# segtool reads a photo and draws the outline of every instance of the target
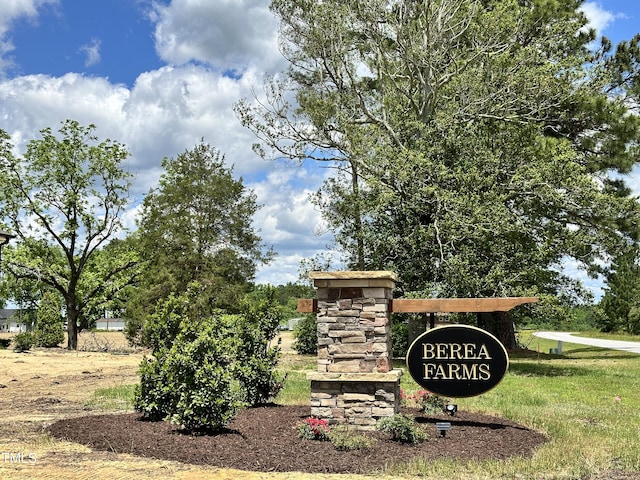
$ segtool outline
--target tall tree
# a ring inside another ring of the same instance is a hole
[[[175,158],[165,158],[162,163],[165,170],[156,189],[152,189],[144,200],[138,223],[139,249],[146,263],[145,275],[133,299],[128,306],[128,338],[134,341],[157,300],[184,293],[190,284],[197,282],[201,289],[199,300],[203,316],[215,309],[222,309],[229,312],[237,313],[242,297],[248,292],[255,275],[257,264],[269,261],[272,255],[271,251],[266,249],[252,225],[253,216],[259,207],[254,193],[247,190],[240,179],[234,179],[232,169],[225,166],[223,154],[207,144],[201,143],[190,151],[186,151]]]
[[[273,0],[271,8],[281,21],[282,50],[291,63],[285,79],[269,81],[268,98],[257,104],[245,101],[236,106],[240,119],[262,140],[255,150],[266,156],[334,161],[348,173],[327,183],[317,198],[352,265],[397,270],[400,291],[421,291],[426,294],[459,297],[571,292],[575,298],[585,296],[578,282],[560,273],[560,264],[571,257],[592,274],[600,272],[601,261],[636,235],[639,204],[616,174],[628,174],[637,157],[640,122],[630,112],[623,92],[631,92],[635,75],[632,46],[614,56],[606,39],[596,52],[588,49],[595,38],[579,8],[583,1],[453,0],[414,0],[401,3],[387,0],[325,1]],[[516,341],[512,334],[504,336],[509,347]],[[511,322],[505,318],[501,327],[509,329]]]
[[[605,331],[624,331],[631,334],[640,334],[640,322],[636,311],[640,308],[640,254],[639,249],[637,244],[617,257],[612,263],[611,269],[607,275],[607,286],[600,305],[604,314],[600,320],[600,328]]]
[[[94,262],[100,250],[110,239],[123,230],[121,216],[126,206],[130,175],[121,167],[128,154],[124,146],[108,139],[99,142],[93,124],[83,128],[77,121],[66,120],[59,129],[60,139],[48,128],[41,130],[42,138],[30,141],[22,158],[13,156],[9,135],[0,130],[0,215],[20,240],[8,251],[4,266],[9,273],[17,278],[39,282],[57,291],[64,299],[68,331],[68,349],[77,349],[77,333],[87,326],[83,313],[89,304],[108,290],[115,291],[130,282],[137,262],[135,252],[127,251],[97,268]]]

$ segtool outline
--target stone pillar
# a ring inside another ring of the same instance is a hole
[[[396,274],[384,271],[372,272],[344,271],[340,272],[312,272],[310,276],[317,290],[317,316],[318,356],[317,371],[306,376],[311,382],[311,414],[332,423],[346,423],[354,425],[361,429],[373,429],[378,419],[400,412],[400,378],[403,371],[392,367],[391,316],[389,307]]]

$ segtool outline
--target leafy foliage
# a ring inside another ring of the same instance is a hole
[[[35,340],[33,334],[30,332],[22,332],[17,334],[13,338],[13,342],[14,346],[13,347],[14,351],[18,352],[22,352],[30,350],[35,344]]]
[[[335,448],[340,451],[366,450],[372,446],[376,440],[368,435],[355,431],[348,425],[341,424],[331,427],[329,435],[329,439]]]
[[[404,357],[407,353],[409,346],[409,333],[408,324],[402,321],[398,321],[395,317],[391,328],[393,356],[396,357]]]
[[[307,315],[309,314],[303,316],[294,328],[293,337],[295,340],[292,347],[298,354],[304,355],[317,354],[318,342],[317,323],[314,315]]]
[[[280,345],[275,346],[271,345],[277,333],[282,316],[282,310],[276,299],[276,290],[270,286],[263,289],[264,294],[261,299],[243,302],[241,314],[228,317],[229,333],[237,343],[234,362],[234,373],[241,382],[245,390],[247,403],[252,406],[263,404],[275,397],[282,388],[284,377],[275,370],[280,356]]]
[[[313,417],[308,417],[302,421],[295,427],[299,437],[308,440],[313,440],[328,441],[330,438],[330,430],[326,420]]]
[[[438,414],[446,412],[446,406],[449,402],[449,400],[426,390],[418,390],[415,394],[408,395],[401,391],[401,399],[408,404],[415,405],[423,412],[429,414]]]
[[[392,439],[404,443],[420,443],[427,438],[427,434],[420,428],[416,425],[414,420],[411,416],[403,414],[395,414],[392,416],[383,418],[379,420],[376,426],[376,429],[390,435]]]
[[[217,321],[204,321],[199,324],[197,335],[187,329],[179,334],[169,349],[162,349],[165,353],[159,358],[144,360],[141,366],[141,378],[140,387],[135,396],[135,407],[149,418],[158,420],[166,418],[188,430],[198,432],[216,431],[224,428],[240,409],[246,405],[244,392],[240,381],[236,378],[232,370],[231,339],[219,337]]]
[[[137,260],[135,252],[128,251],[105,258],[98,264],[99,251],[118,233],[123,230],[122,213],[128,202],[127,196],[131,177],[121,166],[128,154],[124,146],[111,140],[97,141],[94,124],[83,128],[77,121],[66,120],[59,129],[60,139],[48,128],[41,130],[42,139],[30,140],[23,158],[14,158],[8,134],[0,130],[0,202],[3,219],[17,235],[16,246],[6,250],[4,266],[14,278],[28,283],[16,291],[17,300],[24,300],[23,296],[41,288],[35,282],[59,293],[64,299],[68,329],[68,348],[76,350],[78,330],[88,327],[88,319],[85,314],[90,303],[96,307],[133,281]]]
[[[61,314],[61,305],[59,300],[59,296],[51,292],[46,292],[42,298],[38,307],[36,318],[36,324],[34,328],[33,333],[36,345],[42,347],[55,347],[64,341],[64,335],[63,320]]]
[[[241,102],[235,107],[239,117],[260,139],[254,149],[266,158],[313,159],[335,166],[334,173],[315,197],[351,269],[392,269],[398,273],[397,292],[421,291],[442,297],[557,295],[571,304],[590,299],[580,282],[558,268],[569,258],[591,275],[602,272],[602,263],[636,237],[640,208],[623,178],[637,161],[640,118],[631,111],[637,108],[640,35],[614,50],[606,38],[592,51],[596,32],[589,30],[578,0],[567,2],[452,0],[393,2],[370,0],[309,2],[298,0],[276,0],[270,7],[281,23],[282,47],[290,63],[286,80],[270,79],[266,85],[269,100],[257,103]],[[512,330],[512,321],[502,317],[499,328]]]
[[[153,357],[144,359],[140,367],[141,382],[135,393],[135,408],[152,420],[169,419],[184,428],[194,431],[219,431],[244,407],[265,403],[276,395],[283,386],[283,376],[275,371],[279,355],[279,347],[271,347],[270,343],[275,337],[280,319],[279,310],[270,291],[261,302],[243,305],[244,314],[230,315],[195,316],[191,300],[198,292],[197,285],[189,289],[189,294],[170,298],[157,306],[155,315],[149,325],[148,337]]]
[[[616,331],[621,331],[633,334],[640,334],[640,319],[638,315],[640,308],[640,257],[637,246],[624,252],[615,259],[607,276],[607,287],[605,293],[599,305],[603,313],[600,319],[599,325],[602,330],[607,332]]]
[[[252,217],[258,208],[255,194],[244,187],[241,179],[234,179],[232,169],[226,167],[221,153],[207,144],[202,143],[174,158],[163,159],[164,172],[157,188],[151,190],[143,202],[135,241],[145,264],[145,271],[127,306],[127,337],[131,343],[145,345],[144,324],[158,301],[183,294],[192,282],[199,282],[199,295],[193,300],[202,315],[208,315],[217,310],[236,313],[245,294],[249,292],[257,264],[269,261],[272,255],[270,251],[263,251],[264,246],[251,225]]]
[[[298,316],[297,307],[297,300],[304,298],[312,298],[315,294],[315,289],[311,286],[288,282],[287,284],[283,285],[274,286],[276,298],[278,302],[284,309],[283,313],[287,319],[296,317]]]

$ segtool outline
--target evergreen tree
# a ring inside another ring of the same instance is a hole
[[[240,179],[234,179],[231,168],[226,167],[222,153],[202,142],[192,150],[183,153],[174,158],[165,158],[162,163],[165,170],[157,188],[151,190],[145,198],[139,220],[136,240],[140,254],[145,262],[145,271],[127,306],[127,335],[130,341],[146,343],[145,339],[139,337],[142,327],[159,300],[185,293],[189,285],[196,281],[200,289],[197,299],[200,315],[205,316],[218,309],[237,314],[242,300],[251,287],[257,264],[269,261],[273,253],[266,249],[252,226],[252,218],[258,207],[254,193],[247,190]]]
[[[640,307],[640,258],[637,247],[630,249],[615,259],[607,276],[607,284],[604,295],[600,304],[604,314],[600,320],[600,328],[604,331],[622,331],[632,334],[640,334],[640,319],[638,315]]]
[[[64,336],[63,319],[61,313],[61,303],[58,296],[52,292],[46,292],[43,296],[39,303],[36,316],[36,323],[33,333],[36,345],[42,347],[55,347],[64,341]]]

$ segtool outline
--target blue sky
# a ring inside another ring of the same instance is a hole
[[[123,83],[131,87],[141,72],[160,68],[164,63],[156,55],[153,34],[153,22],[146,16],[144,6],[129,0],[102,0],[98,1],[66,0],[58,4],[43,4],[37,16],[24,16],[16,19],[9,34],[15,49],[8,56],[13,58],[16,64],[7,72],[13,76],[45,73],[54,76],[61,76],[68,72],[75,72],[108,78],[112,83]]]
[[[308,201],[308,194],[318,188],[326,171],[263,161],[250,150],[255,138],[240,125],[231,107],[239,99],[252,96],[252,90],[260,90],[263,75],[280,71],[287,67],[277,48],[277,24],[268,10],[268,0],[0,0],[0,128],[8,132],[19,150],[44,127],[56,129],[65,118],[72,118],[83,124],[96,123],[99,135],[125,143],[131,152],[130,167],[136,178],[133,203],[126,220],[133,226],[136,201],[157,182],[162,157],[172,157],[195,146],[201,138],[221,150],[234,170],[257,195],[262,208],[254,221],[266,244],[273,245],[279,255],[273,264],[260,270],[257,281],[279,284],[297,280],[299,261],[325,249],[330,240],[323,227],[320,215]],[[640,6],[637,0],[599,0],[584,4],[592,25],[615,42],[630,38],[640,30]]]

